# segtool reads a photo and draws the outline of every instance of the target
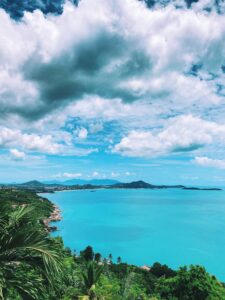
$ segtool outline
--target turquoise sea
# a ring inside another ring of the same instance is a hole
[[[53,235],[61,235],[66,246],[79,251],[89,245],[93,246],[95,251],[101,253],[107,257],[111,252],[115,260],[120,255],[124,262],[140,265],[149,265],[157,261],[175,268],[188,264],[200,264],[206,267],[209,272],[217,276],[220,280],[225,281],[225,191],[202,191],[171,189],[165,190],[108,190],[102,189],[94,192],[88,190],[59,192],[52,194],[44,194],[47,198],[59,206],[62,212],[63,220],[57,223],[59,231]]]

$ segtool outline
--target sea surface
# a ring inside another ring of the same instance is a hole
[[[88,245],[93,246],[95,251],[106,257],[111,253],[115,261],[119,255],[124,262],[139,265],[150,265],[156,261],[174,268],[185,265],[194,264],[201,264],[211,273],[215,275],[221,280],[225,282],[225,191],[202,191],[171,189],[161,190],[131,189],[127,190],[111,190],[101,189],[93,192],[89,190],[60,192],[43,195],[61,208],[63,220],[56,224],[59,230],[52,235],[59,235],[63,238],[65,245],[78,252]]]

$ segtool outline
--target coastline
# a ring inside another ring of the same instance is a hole
[[[48,218],[44,219],[43,222],[45,226],[47,231],[50,232],[57,231],[57,226],[51,226],[52,221],[53,222],[57,222],[62,220],[62,216],[61,211],[57,205],[55,205],[51,200],[51,202],[53,206],[53,210]]]
[[[69,188],[57,190],[53,190],[49,191],[48,190],[44,191],[36,191],[34,192],[41,195],[46,194],[52,194],[60,192],[69,192],[74,191],[72,192],[81,191],[86,191],[95,192],[99,190],[149,190],[153,191],[168,190],[172,190],[172,189],[184,191],[203,191],[207,192],[214,191],[225,191],[221,188],[207,187],[185,187],[181,188],[170,186],[166,187],[162,187],[164,188],[159,187],[155,188],[137,187],[99,187],[85,188],[79,189]]]

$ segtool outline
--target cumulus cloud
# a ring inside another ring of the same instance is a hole
[[[9,13],[12,18],[17,19],[23,17],[25,11],[33,12],[34,10],[39,9],[45,14],[53,13],[54,14],[61,14],[63,11],[63,4],[66,2],[63,0],[52,0],[48,1],[38,0],[18,0],[14,2],[10,0],[5,0],[0,3],[0,7],[4,9]],[[176,1],[172,0],[137,0],[142,1],[150,8],[151,8],[157,5],[158,6],[164,7],[171,4],[176,4],[178,8],[183,8],[187,6],[189,8],[192,6],[196,8],[194,9],[216,10],[221,13],[224,12],[224,4],[223,0],[204,0],[206,1],[192,0]],[[73,3],[78,6],[79,0],[70,0]],[[196,5],[192,5],[192,4],[198,3]]]
[[[82,0],[77,8],[67,1],[64,7],[64,12],[59,16],[45,16],[39,11],[24,14],[23,22],[13,22],[2,10],[0,14],[1,34],[1,76],[4,80],[2,84],[1,95],[1,111],[3,115],[18,114],[31,120],[40,118],[54,110],[86,97],[96,95],[100,97],[111,99],[118,98],[125,102],[129,102],[142,99],[160,100],[164,99],[176,102],[191,103],[220,103],[220,98],[216,93],[216,82],[203,80],[198,76],[192,76],[189,72],[193,65],[200,65],[202,72],[215,72],[222,77],[221,67],[224,63],[225,23],[223,16],[202,12],[197,13],[193,10],[179,10],[171,5],[162,10],[158,8],[151,10],[147,9],[143,3],[135,0],[98,1]]]
[[[16,160],[24,160],[26,156],[27,155],[23,152],[16,149],[10,149],[10,153],[12,158]]]
[[[167,128],[164,128],[155,132],[145,131],[132,131],[117,144],[116,144],[112,150],[114,152],[129,156],[137,156],[151,157],[173,153],[192,151],[212,143],[215,139],[224,141],[225,135],[225,125],[221,125],[194,117],[191,115],[185,115],[174,118],[170,120]]]
[[[22,0],[22,10],[28,10],[20,21],[14,22],[4,10],[0,10],[0,121],[4,135],[0,131],[0,147],[10,148],[54,154],[70,153],[71,155],[88,154],[99,150],[95,148],[73,149],[75,141],[69,134],[67,138],[64,131],[60,132],[68,120],[79,117],[87,121],[87,124],[80,124],[76,133],[82,143],[87,143],[91,136],[108,129],[104,122],[115,120],[119,123],[120,131],[116,138],[126,135],[121,141],[114,146],[113,151],[124,155],[135,156],[152,156],[192,150],[212,143],[223,126],[213,110],[222,112],[225,86],[225,20],[222,14],[222,3],[219,9],[211,9],[213,1],[200,1],[191,5],[191,9],[187,9],[186,5],[176,1],[161,1],[149,10],[143,1],[129,0],[81,0],[78,7],[69,2],[65,2],[63,12],[60,11],[63,1],[53,0],[52,5],[59,8],[60,15],[44,14],[53,11],[43,1],[31,2]],[[183,116],[188,111],[200,117]],[[115,141],[114,137],[109,135],[104,141]],[[11,16],[10,1],[5,1]],[[51,130],[58,131],[57,138]],[[29,134],[25,130],[29,123]]]
[[[220,169],[225,169],[225,160],[216,159],[212,159],[207,157],[194,157],[196,158],[192,161],[198,165],[202,166],[203,167],[208,167]]]
[[[130,172],[129,171],[125,172],[125,175],[128,176],[132,176],[137,175],[133,172]]]
[[[45,135],[39,136],[41,135],[22,133],[21,131],[8,128],[4,127],[0,127],[0,147],[3,148],[19,147],[26,150],[42,152],[46,153],[55,154],[59,152],[60,150],[60,144],[55,143],[53,140],[51,135]],[[15,155],[19,155],[19,154],[18,150],[14,149],[15,150],[11,150],[11,154],[15,156]]]
[[[120,173],[116,172],[111,172],[111,177],[114,178],[121,176],[120,175]]]
[[[95,171],[94,171],[91,176],[94,177],[99,177],[100,176],[99,172]]]
[[[53,176],[53,177],[58,178],[80,178],[82,175],[82,173],[71,173],[65,172],[63,173],[59,173]]]
[[[77,136],[79,139],[86,139],[88,135],[88,132],[86,128],[82,127],[74,131],[74,132]]]
[[[89,147],[83,147],[75,146],[73,140],[72,136],[68,132],[64,131],[56,131],[51,134],[42,134],[22,132],[21,130],[13,129],[6,127],[0,126],[0,149],[14,149],[11,154],[16,156],[16,152],[21,150],[15,150],[13,147],[19,148],[23,151],[42,153],[51,155],[72,156],[85,156],[90,154],[94,152],[98,152],[98,148]],[[81,132],[79,138],[81,139],[85,139],[86,132]]]
[[[90,123],[89,128],[90,132],[92,133],[96,133],[102,131],[104,128],[104,126],[102,122],[93,122],[95,123]]]

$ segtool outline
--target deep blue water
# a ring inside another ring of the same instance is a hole
[[[110,252],[114,258],[121,256],[123,261],[139,265],[150,264],[157,261],[175,268],[188,264],[200,264],[205,266],[209,272],[215,275],[221,280],[225,281],[225,191],[212,191],[170,190],[99,190],[92,192],[88,190],[59,192],[54,194],[46,194],[45,196],[59,206],[62,211],[63,220],[56,224],[60,231],[53,235],[61,235],[66,246],[79,251],[89,245],[93,246],[96,252],[101,252],[106,258]]]

